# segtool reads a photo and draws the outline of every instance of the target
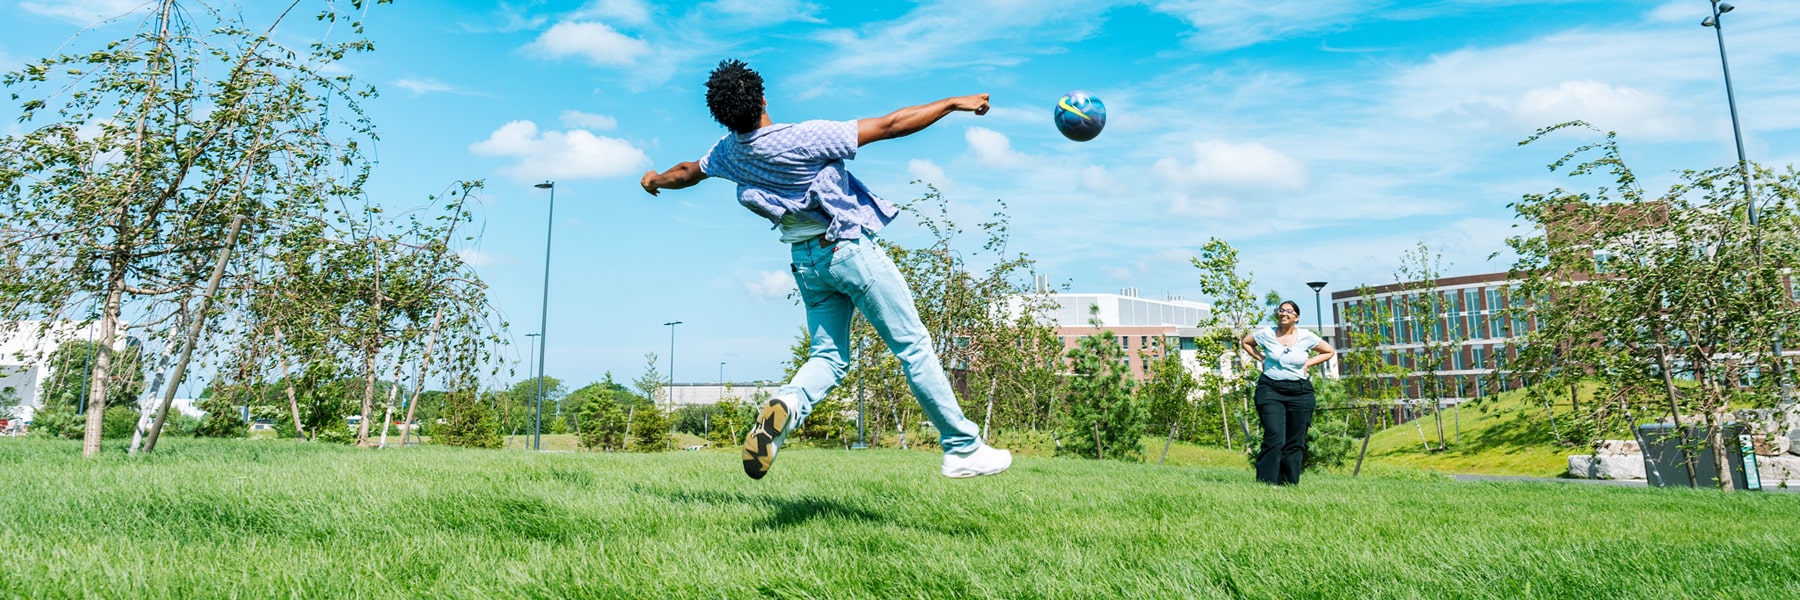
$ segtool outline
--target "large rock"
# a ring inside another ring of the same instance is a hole
[[[1758,471],[1761,485],[1767,489],[1781,487],[1784,480],[1789,488],[1800,487],[1800,456],[1781,456],[1771,457],[1757,456]]]
[[[1597,455],[1580,454],[1568,456],[1569,473],[1570,477],[1593,479],[1645,479],[1645,472],[1642,454],[1625,455],[1621,454]]]

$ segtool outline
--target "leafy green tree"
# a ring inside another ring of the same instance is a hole
[[[500,448],[504,442],[500,432],[500,427],[493,411],[483,402],[479,401],[475,393],[468,391],[454,391],[444,395],[444,423],[434,428],[432,442],[444,445],[477,448]]]
[[[9,216],[0,237],[0,319],[66,320],[73,311],[92,311],[101,341],[121,334],[124,314],[148,316],[132,326],[167,344],[180,335],[171,318],[205,277],[233,218],[244,217],[250,224],[231,255],[239,273],[249,271],[268,235],[327,211],[331,199],[358,197],[367,168],[358,141],[372,136],[356,102],[370,91],[325,70],[346,55],[371,49],[357,20],[366,0],[324,4],[322,18],[349,21],[353,40],[313,43],[308,51],[285,47],[275,40],[285,12],[266,28],[252,29],[233,10],[178,11],[175,0],[160,0],[140,30],[128,38],[35,61],[0,79],[20,105],[24,132],[0,138],[0,210]],[[94,359],[83,454],[98,454],[114,358],[111,347],[103,345]]]
[[[1199,256],[1189,260],[1198,271],[1201,293],[1212,300],[1212,310],[1198,326],[1206,333],[1197,339],[1197,354],[1204,363],[1215,356],[1222,357],[1220,369],[1202,372],[1201,389],[1203,395],[1214,398],[1219,408],[1221,434],[1227,447],[1231,447],[1233,420],[1249,435],[1250,394],[1260,370],[1240,349],[1239,342],[1261,323],[1267,311],[1258,306],[1258,299],[1252,290],[1254,276],[1250,273],[1239,274],[1240,264],[1237,250],[1219,238],[1209,238]],[[1246,451],[1253,451],[1254,446],[1245,440]]]
[[[1455,309],[1461,298],[1455,290],[1447,293],[1439,289],[1437,281],[1443,275],[1444,267],[1441,252],[1433,252],[1422,241],[1415,249],[1404,254],[1395,276],[1400,285],[1402,338],[1407,344],[1402,351],[1409,356],[1421,399],[1429,400],[1428,409],[1434,417],[1439,443],[1434,450],[1441,451],[1447,448],[1441,412],[1446,392],[1456,392],[1455,388],[1448,385],[1442,372],[1455,369],[1454,361],[1458,360],[1468,333]]]
[[[1195,394],[1200,384],[1183,364],[1178,348],[1169,348],[1159,357],[1152,359],[1140,352],[1140,356],[1148,366],[1148,380],[1138,388],[1140,403],[1146,408],[1149,424],[1167,424],[1168,430],[1159,463],[1165,461],[1169,447],[1178,434],[1183,422],[1192,418]]]
[[[1661,409],[1670,419],[1706,425],[1702,439],[1688,439],[1684,428],[1676,428],[1686,448],[1722,447],[1721,426],[1729,406],[1770,406],[1787,393],[1779,375],[1791,367],[1777,358],[1775,347],[1793,348],[1792,332],[1800,331],[1800,305],[1791,300],[1784,282],[1800,259],[1800,219],[1793,201],[1800,196],[1800,175],[1791,167],[1780,173],[1750,164],[1679,173],[1679,180],[1661,195],[1647,195],[1623,159],[1614,134],[1606,131],[1603,141],[1584,144],[1549,165],[1552,171],[1567,168],[1571,177],[1606,172],[1614,181],[1592,193],[1555,189],[1547,193],[1526,195],[1513,206],[1521,218],[1535,225],[1534,232],[1507,240],[1518,256],[1513,271],[1518,280],[1508,312],[1515,329],[1530,329],[1510,366],[1540,386],[1573,387],[1585,380],[1597,382],[1596,400],[1587,410],[1596,436],[1617,430]],[[1578,121],[1544,128],[1523,142],[1528,144],[1567,128],[1593,128]],[[1762,207],[1761,222],[1752,225],[1746,213],[1750,202]],[[1718,452],[1720,472],[1725,472],[1725,452]]]
[[[673,449],[668,411],[672,410],[672,399],[664,378],[657,367],[658,357],[655,353],[647,353],[645,371],[633,381],[633,387],[644,398],[652,400],[650,405],[628,410],[630,434],[629,450],[642,452],[653,452]]]
[[[579,426],[579,443],[582,448],[590,450],[616,451],[625,449],[625,435],[627,428],[627,411],[614,399],[620,396],[610,392],[586,396],[576,409]],[[576,394],[583,393],[579,389]]]
[[[1142,439],[1146,429],[1146,414],[1133,395],[1134,380],[1126,363],[1127,356],[1111,330],[1103,330],[1098,334],[1081,338],[1077,347],[1068,353],[1071,363],[1067,399],[1069,415],[1062,433],[1060,454],[1086,458],[1138,461],[1142,459]],[[1091,323],[1096,329],[1104,325],[1097,317],[1098,307],[1090,307]]]
[[[47,359],[51,371],[41,387],[41,401],[44,407],[66,407],[72,410],[84,403],[99,374],[93,361],[102,351],[102,343],[83,340],[73,340],[62,343]],[[137,399],[144,393],[146,383],[140,346],[128,343],[122,351],[113,351],[114,363],[106,375],[108,379],[98,384],[106,393],[106,405],[125,408],[135,413],[138,409]]]

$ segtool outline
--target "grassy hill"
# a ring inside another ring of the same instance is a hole
[[[1443,412],[1443,435],[1450,448],[1440,452],[1427,450],[1438,446],[1437,423],[1430,417],[1387,428],[1370,437],[1367,464],[1452,473],[1554,477],[1566,472],[1568,455],[1585,452],[1588,448],[1566,446],[1557,442],[1544,406],[1529,404],[1523,391],[1511,391],[1473,405]],[[1567,418],[1560,411],[1557,418]]]
[[[1792,564],[1800,543],[1790,532],[1800,495],[1366,477],[1312,475],[1298,488],[1271,488],[1255,483],[1247,470],[1021,457],[1007,474],[970,480],[942,479],[933,452],[792,449],[761,482],[743,477],[735,454],[725,451],[615,454],[464,450],[429,446],[383,451],[285,441],[167,439],[152,457],[80,459],[78,441],[0,438],[0,544],[8,556],[0,597],[631,598],[945,598],[1296,597],[1622,598],[1800,596]]]

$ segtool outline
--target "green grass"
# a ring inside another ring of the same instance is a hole
[[[1428,450],[1420,435],[1420,430],[1432,449],[1438,446],[1437,423],[1431,416],[1378,431],[1370,440],[1365,470],[1371,465],[1446,473],[1556,477],[1566,472],[1568,455],[1584,453],[1588,448],[1566,446],[1557,442],[1542,405],[1526,402],[1523,392],[1513,391],[1473,404],[1443,411],[1444,438],[1450,448],[1443,451]]]
[[[1800,549],[1792,530],[1800,496],[1533,483],[1477,483],[1310,474],[1296,489],[1256,485],[1248,470],[1021,457],[1008,474],[956,481],[937,476],[938,455],[923,451],[795,449],[784,453],[768,479],[750,481],[731,451],[613,454],[462,450],[429,446],[380,451],[325,444],[167,439],[153,457],[80,459],[77,442],[0,438],[0,546],[8,557],[0,597],[85,598],[309,597],[318,598],[1160,598],[1287,597],[1618,598],[1800,596],[1793,559]]]

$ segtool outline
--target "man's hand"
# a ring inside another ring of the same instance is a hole
[[[659,196],[659,188],[654,181],[659,175],[657,171],[653,170],[648,170],[640,180],[640,184],[646,192],[653,196]]]
[[[984,115],[989,109],[989,94],[984,93],[952,98],[952,106],[954,110],[967,111],[973,112],[977,115]]]
[[[707,178],[706,174],[702,170],[697,163],[691,161],[679,163],[661,174],[654,170],[647,171],[641,179],[640,184],[645,191],[654,196],[659,196],[660,189],[681,189],[689,187]]]

